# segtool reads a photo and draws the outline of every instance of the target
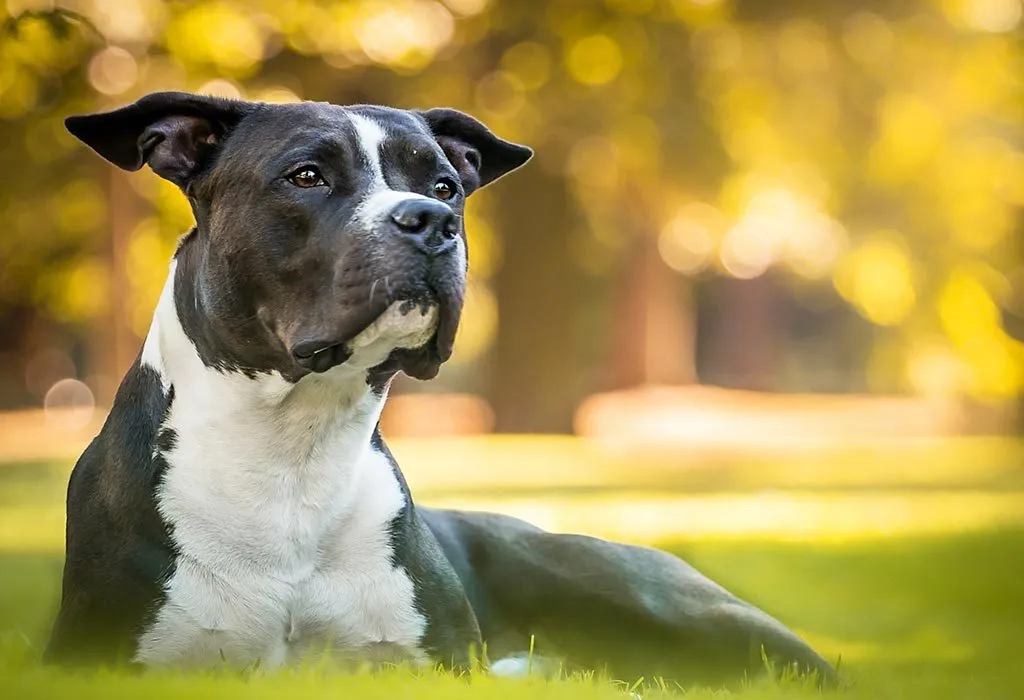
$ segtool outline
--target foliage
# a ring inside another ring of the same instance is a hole
[[[263,100],[385,101],[407,106],[445,103],[472,110],[506,136],[535,145],[543,169],[566,179],[588,226],[572,239],[575,260],[586,275],[607,277],[638,236],[656,237],[663,261],[684,276],[727,275],[745,279],[782,269],[793,286],[848,305],[877,327],[869,386],[938,395],[1013,396],[1024,388],[1024,346],[1006,333],[1002,315],[1024,313],[1021,235],[1024,188],[1021,11],[1020,0],[916,0],[893,9],[888,3],[733,0],[349,0],[208,0],[166,3],[150,0],[9,0],[0,50],[0,206],[7,229],[0,241],[0,306],[39,308],[56,321],[82,325],[106,314],[119,294],[133,332],[144,335],[174,239],[191,221],[186,203],[172,188],[147,175],[129,179],[150,206],[125,234],[123,250],[111,257],[107,235],[114,215],[101,171],[62,130],[61,118],[69,112],[111,107],[156,89],[183,88]],[[497,314],[488,280],[501,263],[501,245],[487,221],[489,201],[482,197],[470,213],[475,277],[459,357],[471,358],[488,348]]]

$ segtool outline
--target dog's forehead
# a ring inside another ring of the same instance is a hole
[[[350,119],[354,117],[355,121],[368,120],[383,129],[388,135],[397,137],[413,135],[417,136],[429,134],[424,122],[410,111],[390,107],[367,105],[358,105],[341,108]]]
[[[373,105],[344,106],[318,102],[301,102],[276,105],[267,105],[247,121],[245,133],[239,141],[244,141],[246,146],[259,145],[265,154],[275,146],[285,149],[318,142],[345,143],[364,151],[377,150],[384,141],[403,141],[429,143],[433,141],[424,122],[412,112],[400,109]]]

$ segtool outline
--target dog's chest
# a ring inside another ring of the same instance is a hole
[[[287,426],[283,427],[280,440],[233,440],[231,435],[221,435],[221,442],[180,440],[167,456],[169,466],[158,494],[159,509],[170,526],[179,553],[174,570],[165,587],[165,598],[138,642],[137,660],[147,664],[204,665],[225,662],[234,665],[280,666],[328,648],[336,658],[416,658],[426,622],[416,607],[413,583],[404,569],[394,563],[390,527],[406,502],[386,456],[371,449],[361,435],[357,444],[342,431],[334,442],[317,443],[299,464],[275,464],[275,449],[287,441]],[[182,429],[201,431],[203,426],[182,425]],[[293,455],[295,445],[285,445],[283,452]]]

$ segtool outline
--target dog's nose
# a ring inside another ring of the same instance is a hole
[[[442,202],[428,199],[411,199],[399,203],[392,209],[390,216],[397,229],[424,252],[435,255],[446,251],[453,245],[458,233],[457,218],[452,209]]]

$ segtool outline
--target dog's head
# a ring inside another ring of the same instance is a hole
[[[262,104],[181,93],[156,93],[113,112],[68,118],[67,129],[109,161],[129,171],[148,164],[158,175],[177,184],[188,197],[197,222],[196,230],[179,249],[176,300],[186,330],[208,363],[254,372],[276,371],[293,380],[346,363],[386,374],[401,369],[418,378],[431,378],[450,355],[464,297],[467,256],[463,218],[464,198],[529,160],[531,149],[502,140],[474,118],[452,109],[410,111],[374,106],[338,106],[324,103]]]

